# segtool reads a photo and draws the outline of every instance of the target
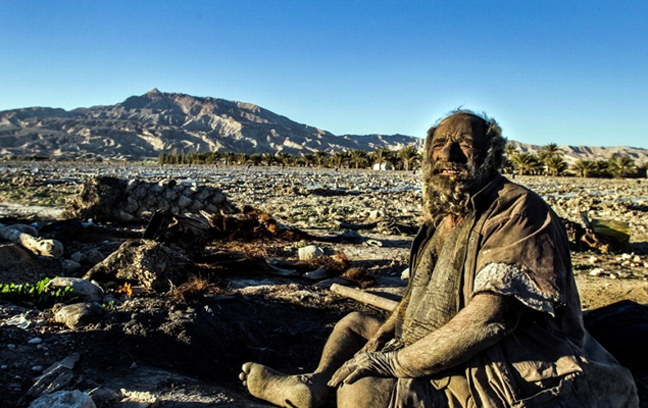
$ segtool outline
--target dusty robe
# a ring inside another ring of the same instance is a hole
[[[412,273],[402,313],[397,322],[395,337],[407,346],[441,325],[469,303],[474,294],[488,292],[514,297],[525,306],[519,326],[509,335],[460,366],[429,378],[399,379],[392,395],[392,406],[509,407],[637,407],[638,403],[636,387],[629,371],[623,367],[586,332],[583,325],[579,296],[573,277],[567,239],[562,225],[555,214],[538,195],[499,176],[471,198],[472,211],[440,247],[434,245],[436,226],[424,226],[413,242],[410,266]]]

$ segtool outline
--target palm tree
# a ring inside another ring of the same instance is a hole
[[[551,176],[557,176],[566,170],[568,166],[564,159],[563,159],[561,155],[556,155],[549,158],[545,159],[544,164],[547,174]]]
[[[337,169],[339,169],[347,159],[349,154],[345,151],[339,152],[340,151],[336,151],[331,155],[330,160],[333,166]]]
[[[393,152],[386,148],[382,148],[373,152],[369,155],[372,160],[374,164],[377,164],[379,168],[382,168],[384,163],[385,164],[389,163],[393,156]]]
[[[505,147],[505,151],[504,153],[507,157],[511,157],[512,156],[518,152],[516,147],[513,144],[507,143]]]
[[[266,164],[268,166],[272,166],[272,164],[276,162],[276,158],[274,154],[272,153],[263,153],[262,156],[263,160]]]
[[[250,157],[250,161],[254,166],[258,166],[262,163],[263,159],[263,157],[261,153],[253,153]]]
[[[525,152],[515,154],[511,157],[511,161],[517,169],[521,175],[530,174],[534,172],[539,168],[540,164],[536,156],[530,153]]]
[[[279,152],[274,156],[276,157],[276,161],[283,166],[290,165],[291,163],[292,155],[286,152]]]
[[[365,164],[368,158],[368,154],[366,151],[357,149],[358,150],[354,150],[349,153],[350,157],[350,162],[354,164],[354,165],[357,170],[360,166]]]
[[[584,178],[588,177],[595,172],[597,166],[595,162],[590,160],[579,160],[574,163],[572,167],[578,176]]]
[[[409,145],[398,151],[397,155],[403,163],[405,171],[409,171],[412,167],[412,166],[416,164],[422,157],[418,149],[413,145]]]
[[[514,167],[512,160],[511,162],[511,157],[518,153],[517,149],[513,144],[507,143],[505,147],[504,157],[503,172],[509,174],[514,172],[515,166]]]
[[[299,156],[299,161],[303,166],[308,167],[312,166],[316,161],[316,156],[312,153],[302,153],[300,157]]]
[[[207,154],[206,161],[207,164],[217,164],[220,159],[221,156],[219,152],[217,151],[212,151]]]
[[[245,165],[249,159],[249,155],[245,153],[236,153],[236,163],[239,165]]]
[[[550,175],[549,165],[550,160],[553,165],[560,165],[560,161],[563,155],[559,148],[557,144],[551,143],[544,146],[543,147],[538,154],[538,160],[544,165],[546,174]],[[555,166],[552,170],[556,170]]]
[[[557,144],[553,143],[550,143],[544,146],[543,146],[538,155],[538,157],[542,160],[545,158],[550,158],[556,156],[561,156],[563,155],[559,148]]]
[[[236,160],[236,153],[227,151],[229,152],[224,152],[222,155],[222,157],[226,165],[232,165]]]
[[[624,178],[628,174],[637,170],[637,167],[634,160],[627,156],[622,156],[615,154],[613,154],[608,161],[608,170],[611,175],[615,178]]]
[[[321,151],[319,150],[314,152],[315,161],[318,167],[323,167],[324,162],[325,158],[329,155],[326,151]]]

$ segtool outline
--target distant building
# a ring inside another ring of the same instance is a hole
[[[386,163],[375,163],[373,166],[373,170],[393,170],[393,166],[391,164],[384,162]]]

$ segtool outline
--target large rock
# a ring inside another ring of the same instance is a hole
[[[62,323],[69,327],[70,329],[75,330],[85,325],[98,322],[102,319],[105,314],[105,310],[97,303],[78,303],[70,305],[64,306],[57,310],[54,315],[54,320],[57,322]]]
[[[183,251],[151,240],[130,240],[125,242],[114,252],[101,262],[89,270],[83,279],[105,282],[117,279],[141,285],[148,289],[159,293],[168,291],[172,285],[176,286],[183,282],[186,278],[188,268],[192,263]]]
[[[96,406],[89,395],[80,391],[75,390],[71,391],[60,391],[44,395],[33,401],[29,406],[29,408],[96,408]]]

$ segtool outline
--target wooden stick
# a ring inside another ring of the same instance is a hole
[[[356,289],[337,284],[332,284],[330,290],[333,292],[341,296],[347,297],[368,305],[370,305],[387,311],[391,311],[395,310],[399,302],[377,295]]]
[[[63,245],[59,241],[51,239],[42,239],[23,232],[0,223],[0,237],[6,240],[22,246],[37,255],[57,257],[61,256],[63,253]]]

